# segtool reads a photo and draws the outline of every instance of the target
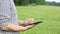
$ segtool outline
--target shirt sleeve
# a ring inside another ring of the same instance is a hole
[[[8,12],[6,12],[10,10],[7,10],[9,8],[6,8],[8,4],[7,4],[2,0],[0,0],[0,27],[4,27],[8,25],[9,22],[8,21],[9,19]]]

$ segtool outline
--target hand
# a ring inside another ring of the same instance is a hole
[[[27,27],[27,31],[28,30],[36,26],[36,24],[32,24],[34,25],[25,26]]]
[[[25,20],[23,24],[26,25],[33,23],[34,19],[32,18]]]

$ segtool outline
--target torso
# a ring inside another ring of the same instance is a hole
[[[15,5],[14,5],[13,0],[0,0],[0,6],[2,9],[0,9],[1,12],[0,14],[2,14],[8,16],[8,18],[10,18],[9,22],[13,23],[14,24],[18,26],[18,18],[16,14],[16,8],[15,8]],[[0,30],[0,34],[20,34],[19,32],[6,32],[6,31],[2,31]],[[3,5],[1,6],[1,3],[3,3]],[[13,7],[11,8],[11,7]],[[10,4],[11,3],[11,4]],[[3,10],[2,10],[3,9]]]

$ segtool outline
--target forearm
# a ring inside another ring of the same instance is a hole
[[[17,26],[11,23],[9,23],[8,26],[2,28],[2,30],[5,30],[10,31],[8,30],[15,31],[24,31],[28,29],[28,27]]]
[[[19,25],[24,24],[24,21],[20,20],[18,20]]]
[[[15,31],[23,31],[29,29],[27,27],[17,26],[13,24],[10,23],[7,27],[7,28],[12,30]],[[11,28],[11,26],[12,26],[12,27]]]
[[[19,25],[23,24],[27,25],[28,24],[33,23],[34,19],[32,18],[26,20],[25,21],[19,20],[18,21]]]

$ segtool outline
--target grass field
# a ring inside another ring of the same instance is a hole
[[[35,20],[36,21],[43,20],[45,21],[41,24],[40,24],[33,28],[24,32],[21,32],[21,34],[60,34],[60,7],[52,6],[43,6],[37,5],[39,6],[17,6],[18,16],[20,20],[25,20],[29,18],[34,18]]]

